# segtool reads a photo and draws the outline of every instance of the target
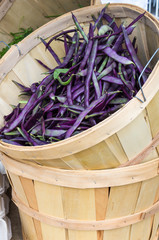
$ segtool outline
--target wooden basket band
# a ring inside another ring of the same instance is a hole
[[[148,162],[137,165],[121,168],[110,169],[104,170],[68,170],[52,168],[36,165],[35,166],[22,163],[10,158],[4,154],[1,153],[1,158],[4,165],[7,171],[19,176],[37,181],[64,187],[83,189],[92,188],[101,188],[106,187],[121,186],[135,183],[147,180],[159,176],[159,158],[153,160]]]
[[[81,220],[65,219],[57,217],[46,215],[35,210],[25,205],[17,196],[14,190],[12,192],[12,197],[14,202],[20,211],[24,212],[24,213],[33,218],[39,221],[52,226],[74,230],[84,230],[88,231],[103,230],[108,230],[125,227],[139,222],[142,221],[147,218],[152,216],[158,212],[159,210],[159,201],[158,201],[152,206],[144,210],[134,214],[117,218],[97,221],[85,221]]]

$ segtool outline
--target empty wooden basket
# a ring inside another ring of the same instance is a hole
[[[158,157],[158,150],[156,147],[158,144],[158,138],[159,126],[158,122],[159,116],[159,83],[158,79],[159,71],[159,66],[157,54],[152,63],[153,70],[143,89],[147,100],[143,103],[136,98],[133,99],[121,109],[111,116],[95,126],[79,134],[57,143],[34,147],[23,147],[8,144],[0,141],[0,151],[17,160],[31,164],[37,164],[65,169],[100,169],[113,168],[126,163],[135,158],[135,162],[151,160]],[[17,47],[14,45],[0,62],[0,124],[3,125],[3,116],[7,114],[12,110],[9,104],[17,104],[19,91],[12,81],[13,79],[27,86],[34,82],[43,79],[42,74],[45,70],[36,62],[35,58],[38,58],[51,68],[55,66],[55,63],[40,41],[38,37],[48,38],[57,33],[74,25],[70,12],[48,23],[35,31],[19,44],[20,54]],[[137,43],[139,51],[139,56],[144,66],[148,60],[159,46],[159,22],[150,13],[146,12],[145,16],[138,23],[133,33],[137,38]],[[116,19],[119,24],[123,21],[129,23],[145,10],[129,4],[109,4],[107,12]],[[76,10],[74,13],[79,21],[86,30],[92,14],[96,15],[104,7],[101,5]],[[64,56],[64,52],[60,42],[52,42],[52,47],[60,57]],[[137,97],[142,98],[141,92],[139,92]]]
[[[46,1],[41,0],[35,1],[37,0],[1,0],[0,3],[0,41],[5,41],[3,42],[9,43],[9,41],[13,38],[9,35],[11,31],[12,32],[18,32],[20,27],[21,28],[27,28],[31,27],[34,29],[36,29],[49,21],[54,18],[69,11],[77,9],[80,7],[88,6],[90,4],[90,0],[80,0],[76,1],[68,0],[67,1],[61,0],[53,1],[55,0],[44,0]],[[2,42],[0,45],[0,49],[1,49],[6,46]],[[51,18],[47,16],[49,16],[54,16]]]
[[[153,160],[139,165],[113,169],[84,171],[82,170],[68,170],[48,168],[49,167],[33,166],[18,162],[2,154],[1,158],[4,165],[13,190],[13,200],[19,209],[24,240],[51,240],[55,239],[62,240],[115,240],[119,239],[126,240],[158,240],[159,234],[159,173],[158,169],[159,163],[159,158]]]

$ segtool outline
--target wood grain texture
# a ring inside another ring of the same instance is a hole
[[[96,219],[97,221],[102,220],[104,220],[106,216],[107,207],[109,195],[109,188],[97,188],[99,189],[95,189],[95,199],[96,215]],[[101,231],[97,231],[97,240],[103,240],[104,231],[102,229]]]
[[[138,200],[135,208],[135,212],[139,211],[146,208],[148,205],[153,204],[156,200],[156,195],[158,195],[159,183],[159,177],[156,177],[148,181],[144,181],[141,186],[140,193],[138,197]],[[143,240],[149,239],[149,237],[151,233],[152,224],[152,220],[153,219],[149,218],[140,223],[138,223],[132,226],[131,231],[130,239],[133,240],[134,240],[138,237],[143,238]],[[153,185],[153,190],[152,188]]]
[[[37,233],[35,228],[34,221],[31,217],[24,214],[25,213],[20,212],[21,223],[23,227],[23,231],[26,233],[29,238],[33,239],[38,240],[37,237]],[[16,191],[16,192],[21,199],[23,199],[23,200],[27,206],[29,206],[28,199],[27,201],[27,196],[25,194],[25,189],[23,187],[19,177],[18,176],[11,173],[9,173],[10,178],[14,187]],[[29,233],[28,230],[28,229],[30,229]]]
[[[56,186],[51,185],[42,183],[35,181],[34,183],[35,187],[36,197],[37,197],[38,207],[39,211],[45,214],[53,215],[59,217],[64,217],[64,212],[62,204],[62,199],[61,188]],[[42,232],[43,238],[44,239],[53,240],[51,239],[56,238],[62,240],[64,239],[65,240],[65,230],[60,228],[54,227],[44,223],[41,223]]]
[[[36,197],[35,192],[34,185],[32,180],[21,177],[20,176],[20,180],[22,184],[26,196],[30,207],[34,209],[38,210],[37,200]],[[35,219],[33,219],[34,224],[36,232],[37,238],[38,240],[42,240],[43,239],[42,234],[41,226],[39,221]]]
[[[143,111],[139,116],[123,129],[118,132],[118,136],[121,143],[129,159],[131,159],[135,157],[138,154],[147,146],[148,146],[151,141],[152,141],[151,130],[149,126],[149,124],[146,120],[146,112]],[[144,160],[150,160],[156,158],[158,155],[156,151],[155,150]],[[136,130],[136,126],[138,126],[140,130],[138,131]]]
[[[86,190],[87,189],[80,189],[64,188],[62,189],[63,207],[64,211],[64,215],[66,219],[73,219],[84,220],[82,219],[89,220],[95,220],[96,218],[95,198],[95,194],[94,189],[90,189]],[[97,235],[96,231],[82,231],[68,230],[68,239],[71,240],[76,240],[83,239],[87,240],[91,239],[93,240],[97,240]]]
[[[110,218],[119,217],[131,214],[133,213],[135,208],[136,202],[137,201],[140,189],[140,183],[139,183],[129,186],[115,187],[111,188],[110,193],[107,209],[106,218]],[[123,240],[129,239],[130,230],[130,226],[120,229],[116,229],[113,231],[105,231],[103,240],[110,239],[115,240],[118,235],[119,239],[125,239]]]

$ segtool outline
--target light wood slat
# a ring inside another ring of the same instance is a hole
[[[91,169],[91,170],[95,169],[112,168],[120,165],[118,160],[111,151],[105,141],[102,142],[88,149],[75,154],[75,157],[81,162],[84,167],[85,165],[85,169]]]
[[[158,122],[159,114],[159,110],[158,106],[159,100],[159,91],[154,97],[150,103],[148,105],[146,109],[147,109],[148,115],[149,120],[151,128],[152,136],[155,137],[159,131],[159,126]],[[157,147],[157,151],[159,152],[159,147]]]
[[[30,207],[36,210],[38,210],[37,200],[36,197],[35,193],[34,184],[32,180],[26,178],[20,177],[19,177],[26,195],[27,199],[28,202]],[[40,221],[39,221],[35,219],[33,219],[33,220],[35,227],[37,238],[39,240],[43,240],[43,238],[42,234]]]
[[[97,188],[99,189],[95,189],[95,196],[96,212],[96,218],[97,222],[99,220],[104,220],[106,216],[106,213],[108,201],[109,188]]]
[[[155,35],[153,37],[153,43],[152,45],[152,41],[150,37],[149,37],[151,33],[151,31],[153,28],[152,24],[151,26],[148,27],[146,33],[146,37],[149,48],[149,55],[152,56],[158,47],[155,46],[159,46],[159,37]],[[153,58],[150,64],[151,69],[156,63],[156,58],[154,60]],[[159,57],[159,53],[156,54],[157,60]]]
[[[43,223],[41,223],[42,232],[43,236],[43,239],[50,240],[55,239],[62,240],[66,240],[68,239],[66,235],[66,231],[63,229],[51,226],[47,224]]]
[[[29,206],[29,204],[27,198],[25,194],[25,192],[23,188],[22,184],[20,180],[20,177],[10,172],[8,172],[10,178],[12,182],[12,184],[14,187],[17,194],[21,200],[22,201],[28,206]]]
[[[118,237],[123,237],[119,239],[126,240],[130,239],[129,238],[130,226],[126,226],[128,227],[119,228],[121,229],[110,230],[104,231],[104,238],[101,240],[108,240],[106,239],[116,240],[120,238]]]
[[[113,187],[111,188],[108,203],[106,217],[106,219],[110,218],[119,217],[131,214],[134,212],[136,204],[138,197],[138,195],[140,191],[141,183],[135,183],[137,184],[126,185],[128,186]],[[127,204],[125,205],[126,202],[130,204],[129,205]]]
[[[105,142],[106,142],[108,146],[111,151],[115,156],[120,163],[120,164],[124,163],[128,161],[128,159],[121,144],[117,135],[118,134],[115,134],[105,140]]]
[[[84,189],[80,189],[66,188],[62,188],[62,189],[63,209],[65,218],[67,219],[71,219],[84,220],[82,219],[89,220],[96,220],[95,201],[94,189],[88,189],[88,191]]]
[[[89,220],[95,220],[96,218],[95,199],[95,194],[94,189],[83,190],[77,189],[67,188],[63,188],[62,191],[63,203],[64,215],[66,219],[71,219],[84,220],[82,219]],[[78,240],[82,239],[89,240],[97,240],[97,232],[95,231],[88,231],[68,230],[68,234],[69,240]]]
[[[138,54],[139,58],[143,65],[144,67],[150,58],[152,56],[149,53],[149,49],[147,40],[146,31],[145,25],[145,21],[140,21],[140,24],[137,24],[136,27],[136,35],[138,39],[137,43],[138,49]],[[142,43],[139,48],[138,44],[139,42],[143,42]]]
[[[36,181],[34,182],[36,197],[37,197],[38,209],[42,213],[60,217],[64,217],[62,202],[61,188],[59,187],[48,184],[42,183]],[[42,231],[43,237],[44,239],[51,240],[55,238],[56,239],[65,240],[65,230],[63,229],[47,225],[48,224],[42,223],[41,224]]]
[[[135,210],[135,212],[141,211],[149,206],[154,203],[156,196],[156,192],[158,191],[159,185],[159,177],[155,177],[155,178],[142,182],[140,193],[138,199]],[[138,237],[143,238],[143,240],[147,240],[150,235],[152,222],[151,218],[149,218],[140,223],[136,224],[133,225],[131,229],[131,235],[130,240],[134,240]]]
[[[63,159],[56,159],[45,161],[47,160],[40,161],[42,160],[38,161],[38,158],[36,162],[36,160],[31,160],[29,161],[29,165],[34,166],[32,167],[42,166],[46,167],[46,165],[49,169],[50,167],[53,168],[59,168],[60,166],[60,169],[66,169],[70,170],[75,168],[76,170],[77,168],[78,170],[77,166],[78,163],[79,169],[80,169],[84,169],[83,168],[77,161],[77,163],[76,165],[76,162],[74,160],[72,164],[71,163],[70,164],[66,161],[65,163],[65,158]],[[19,161],[25,164],[28,164],[28,161],[26,160],[21,160]],[[76,166],[76,167],[73,167],[71,166],[73,165]],[[70,159],[69,157],[70,162],[71,162],[71,157]]]
[[[154,240],[158,240],[159,236],[159,227],[155,236]]]
[[[0,90],[0,95],[4,100],[6,103],[14,105],[17,105],[18,100],[19,102],[19,98],[18,96],[20,93],[20,88],[19,88],[11,81],[13,80],[18,82],[22,84],[23,84],[23,80],[22,78],[22,82],[12,70],[6,77],[6,80],[2,82]]]
[[[156,201],[156,194],[158,193],[159,183],[159,177],[156,177],[148,180],[146,180],[142,182],[142,186],[140,192],[140,193],[135,210],[135,212],[141,211],[142,210],[146,208],[152,204]]]
[[[157,238],[155,239],[156,233],[159,228],[159,213],[156,213],[154,217],[153,225],[152,230],[151,236],[150,240],[158,240]]]
[[[117,133],[117,134],[122,145],[129,159],[133,158],[134,157],[142,151],[152,140],[151,131],[149,127],[149,123],[147,123],[146,118],[146,113],[143,111],[139,116],[128,125]],[[149,160],[153,159],[158,156],[157,152],[155,150],[151,152],[151,154],[144,160]],[[140,130],[139,132],[136,128],[137,125]]]
[[[42,61],[45,64],[52,69],[56,67],[57,65],[56,61],[55,60],[48,50],[46,50],[46,48],[43,43],[40,43],[36,48],[32,49],[31,53],[30,51],[30,57],[31,55],[33,59],[38,59]],[[51,47],[57,54],[60,60],[62,61],[62,58],[65,56],[63,44],[62,43],[57,41],[53,41],[50,45]],[[43,72],[49,71],[44,68],[41,67],[42,71]],[[50,38],[46,39],[48,40],[44,40],[47,42],[48,42]]]
[[[97,240],[97,233],[92,231],[76,231],[78,230],[74,231],[70,230],[69,231],[68,239],[71,240],[82,240],[80,239],[89,240]]]
[[[6,103],[6,101],[4,99],[0,97],[0,125],[3,126],[4,122],[3,116],[7,115],[12,111],[12,107]]]
[[[21,200],[22,201],[27,205],[25,206],[29,206],[29,204],[26,196],[25,191],[23,187],[19,177],[18,176],[11,173],[9,173],[10,178],[17,194]],[[23,213],[21,213],[21,217],[22,225],[24,225],[24,227],[23,227],[25,232],[27,233],[27,232],[29,228],[28,236],[32,237],[32,239],[33,240],[33,239],[38,240],[37,238],[37,234],[35,228],[34,222],[32,218]]]
[[[49,214],[59,217],[64,217],[62,202],[61,188],[60,187],[44,183],[41,183],[37,181],[34,181],[35,191],[37,199],[38,207],[39,210],[43,213]],[[58,205],[58,208],[55,207],[55,205]],[[49,198],[46,198],[46,196],[49,196]],[[55,202],[54,203],[54,204],[51,203]]]
[[[95,189],[95,198],[96,214],[96,218],[97,222],[99,220],[103,220],[105,219],[107,207],[108,201],[109,188],[98,188],[100,189]],[[97,231],[97,240],[103,240],[103,237],[104,231]]]
[[[42,72],[41,67],[39,65],[28,53],[13,69],[13,70],[19,78],[20,79],[24,79],[21,81],[25,82],[26,87],[27,86],[29,85],[29,86],[33,83],[39,81],[40,81],[45,77],[41,74]],[[33,71],[32,72],[32,67],[35,70]]]
[[[134,212],[139,193],[140,191],[141,183],[136,183],[138,184],[133,184],[130,186],[113,187],[111,188],[108,202],[106,215],[106,219],[110,219],[115,217],[119,217],[123,216],[130,215]],[[104,236],[103,240],[112,239],[110,240],[115,240],[118,233],[118,238],[124,240],[128,239],[128,237],[130,233],[130,226],[120,229],[116,229],[113,231],[104,231]]]
[[[29,239],[30,240],[38,240],[37,237],[36,232],[35,230],[33,221],[31,217],[21,211],[19,211],[21,223],[22,225],[22,229],[23,233],[25,236],[27,240]]]
[[[152,225],[153,223],[152,227],[151,236],[150,240],[154,240],[156,233],[159,228],[159,213],[156,213],[154,217],[153,216],[153,221]],[[155,198],[154,202],[158,201],[159,199],[159,186],[158,189],[157,189]]]
[[[151,218],[147,218],[149,219],[146,219],[143,221],[132,226],[130,238],[130,240],[136,240],[137,237],[139,237],[139,239],[145,240],[149,239],[151,228],[151,220],[152,222]]]
[[[85,169],[85,165],[84,167],[82,163],[81,163],[80,159],[78,159],[74,156],[76,155],[71,155],[71,156],[60,158],[69,166],[70,166],[71,169],[76,169],[76,170],[80,169],[78,170]]]
[[[159,115],[159,110],[158,106],[159,100],[159,92],[157,92],[153,99],[151,101],[146,108],[147,110],[149,120],[151,128],[152,135],[154,138],[159,131],[158,119]]]
[[[66,163],[68,162],[64,163],[66,162],[62,160],[64,159],[52,159],[54,160],[49,160],[45,161],[47,160],[41,160],[37,162],[42,166],[45,166],[50,167],[64,169],[72,169],[72,167],[68,164]]]

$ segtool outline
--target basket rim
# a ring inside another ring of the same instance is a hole
[[[87,148],[92,146],[109,137],[130,123],[134,119],[139,115],[152,99],[152,98],[157,92],[157,81],[155,81],[155,77],[159,72],[159,61],[158,61],[148,79],[144,85],[143,88],[147,101],[143,103],[139,102],[135,97],[131,100],[124,106],[112,115],[96,125],[83,132],[71,137],[67,139],[62,140],[56,143],[52,143],[40,146],[18,146],[6,143],[0,141],[0,146],[2,149],[6,149],[10,148],[13,152],[15,150],[24,152],[45,151],[51,149],[56,149],[57,148],[62,152],[57,154],[56,158],[63,156],[67,156],[74,153],[84,150]],[[36,30],[18,44],[20,49],[23,50],[23,54],[20,56],[16,46],[12,46],[10,50],[6,53],[0,61],[0,83],[4,78],[17,63],[32,49],[40,43],[40,40],[36,38],[39,36],[44,36],[45,39],[57,33],[57,31],[53,34],[47,31],[53,26],[55,26],[59,23],[65,23],[65,26],[69,27],[68,25],[72,23],[71,11],[47,23],[41,27]],[[102,5],[90,6],[79,9],[73,11],[76,16],[81,15],[89,14],[91,8],[91,15],[93,10],[95,12],[102,9],[104,5],[100,4]],[[130,4],[123,4],[113,3],[108,6],[108,9],[112,8],[119,6],[123,8],[127,8],[132,10],[140,14],[141,13],[145,12],[145,10],[137,6]],[[159,21],[150,13],[146,11],[145,16],[156,25],[159,30]],[[14,59],[14,63],[8,68],[6,62],[8,62],[12,59]],[[141,90],[139,91],[136,97],[142,98]],[[108,126],[104,133],[104,137],[103,139],[102,128]],[[89,136],[90,140],[89,143],[83,140]],[[96,132],[96,141],[92,140],[94,136],[94,132]],[[110,126],[113,121],[115,124],[112,130]],[[133,109],[133,111],[126,112],[129,109]],[[29,44],[32,39],[33,41],[32,45]],[[74,148],[75,144],[78,146],[77,149]],[[119,125],[118,119],[120,119],[120,123]],[[61,29],[65,29],[64,27]]]

